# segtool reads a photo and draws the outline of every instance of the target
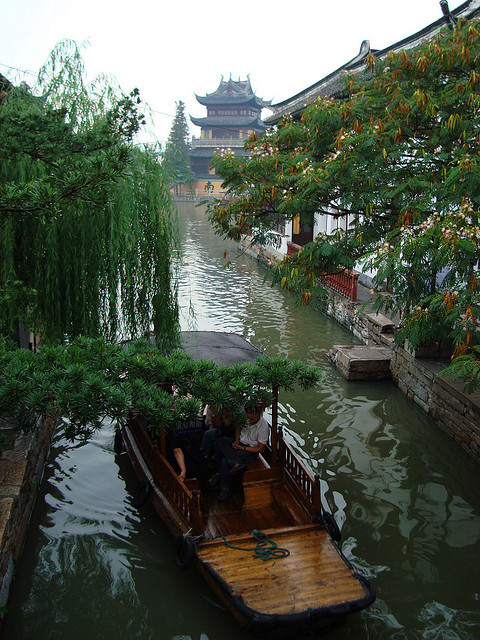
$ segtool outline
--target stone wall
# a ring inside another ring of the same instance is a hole
[[[31,514],[33,509],[55,425],[53,420],[42,421],[37,428],[25,433],[21,432],[0,420],[0,432],[5,437],[0,458],[0,629],[8,599],[16,562],[21,554]]]
[[[403,348],[395,348],[391,364],[392,376],[403,393],[433,418],[437,424],[441,428],[454,438],[471,456],[480,462],[480,391],[470,394],[464,393],[462,383],[442,376],[442,365],[437,360],[416,358]]]

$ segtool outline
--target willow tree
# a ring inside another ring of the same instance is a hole
[[[249,234],[253,242],[272,243],[279,220],[328,215],[345,221],[334,235],[322,234],[274,269],[274,277],[285,287],[299,290],[304,304],[315,298],[322,275],[367,262],[376,270],[378,286],[388,280],[391,295],[380,295],[377,302],[402,314],[402,326],[396,337],[415,346],[434,340],[453,340],[455,356],[450,371],[466,379],[471,389],[480,386],[480,341],[478,327],[480,320],[480,137],[479,133],[480,97],[480,27],[477,19],[440,32],[436,37],[414,49],[390,53],[384,61],[371,56],[367,61],[372,79],[366,82],[354,76],[345,76],[345,96],[341,99],[322,98],[307,107],[299,121],[289,117],[259,139],[251,137],[246,145],[252,156],[248,160],[225,154],[213,160],[232,198],[211,208],[210,217],[218,233],[237,239]]]
[[[53,52],[47,63],[41,70],[35,88],[8,85],[0,96],[0,327],[3,332],[13,332],[19,320],[42,335],[43,340],[52,342],[79,335],[103,335],[108,338],[135,337],[146,333],[154,321],[157,334],[166,344],[175,341],[178,325],[176,291],[171,269],[171,256],[176,244],[172,203],[156,150],[135,146],[134,139],[145,121],[138,89],[125,96],[106,76],[87,84],[81,54],[74,43],[62,42]]]

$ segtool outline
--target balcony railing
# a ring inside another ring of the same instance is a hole
[[[323,276],[325,283],[339,293],[354,302],[357,300],[357,288],[359,273],[355,271],[345,269],[344,271],[334,274],[328,274]]]
[[[193,148],[202,146],[223,148],[238,147],[243,148],[246,138],[242,139],[238,138],[214,138],[210,139],[194,138],[191,143],[191,147]]]
[[[328,286],[349,299],[354,303],[357,299],[357,292],[359,273],[353,270],[344,269],[343,271],[333,274],[324,274],[320,276],[320,279]],[[287,242],[287,255],[292,256],[296,254],[301,247],[297,244],[292,242]]]

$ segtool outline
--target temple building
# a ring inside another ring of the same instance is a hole
[[[211,159],[217,149],[229,149],[236,155],[247,155],[243,148],[245,141],[252,132],[262,133],[267,127],[261,119],[261,112],[264,107],[268,107],[272,101],[266,101],[256,96],[252,89],[248,75],[246,80],[240,80],[236,81],[231,78],[226,81],[222,77],[220,83],[214,92],[203,96],[196,96],[197,101],[208,110],[206,117],[197,118],[190,116],[191,122],[201,128],[200,138],[193,137],[190,150],[191,168],[197,180],[191,185],[199,196],[208,195],[220,196],[222,179],[215,175],[215,170],[209,167]]]

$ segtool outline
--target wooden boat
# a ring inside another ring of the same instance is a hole
[[[339,532],[333,519],[322,506],[319,477],[312,474],[303,464],[277,428],[277,402],[272,407],[271,443],[262,456],[249,465],[242,477],[236,478],[233,495],[227,502],[218,503],[215,492],[201,494],[199,480],[191,479],[182,482],[167,461],[164,444],[153,440],[140,417],[132,417],[122,429],[123,441],[141,483],[136,497],[139,504],[148,497],[175,538],[174,550],[177,564],[183,568],[194,563],[213,590],[242,626],[252,633],[260,633],[266,638],[300,637],[344,621],[349,614],[362,610],[374,601],[375,596],[367,581],[354,570],[337,546]],[[184,332],[182,336],[183,348],[196,359],[212,359],[218,364],[253,361],[261,352],[239,335],[210,332]],[[264,562],[252,552],[265,550],[265,545],[274,557]]]

